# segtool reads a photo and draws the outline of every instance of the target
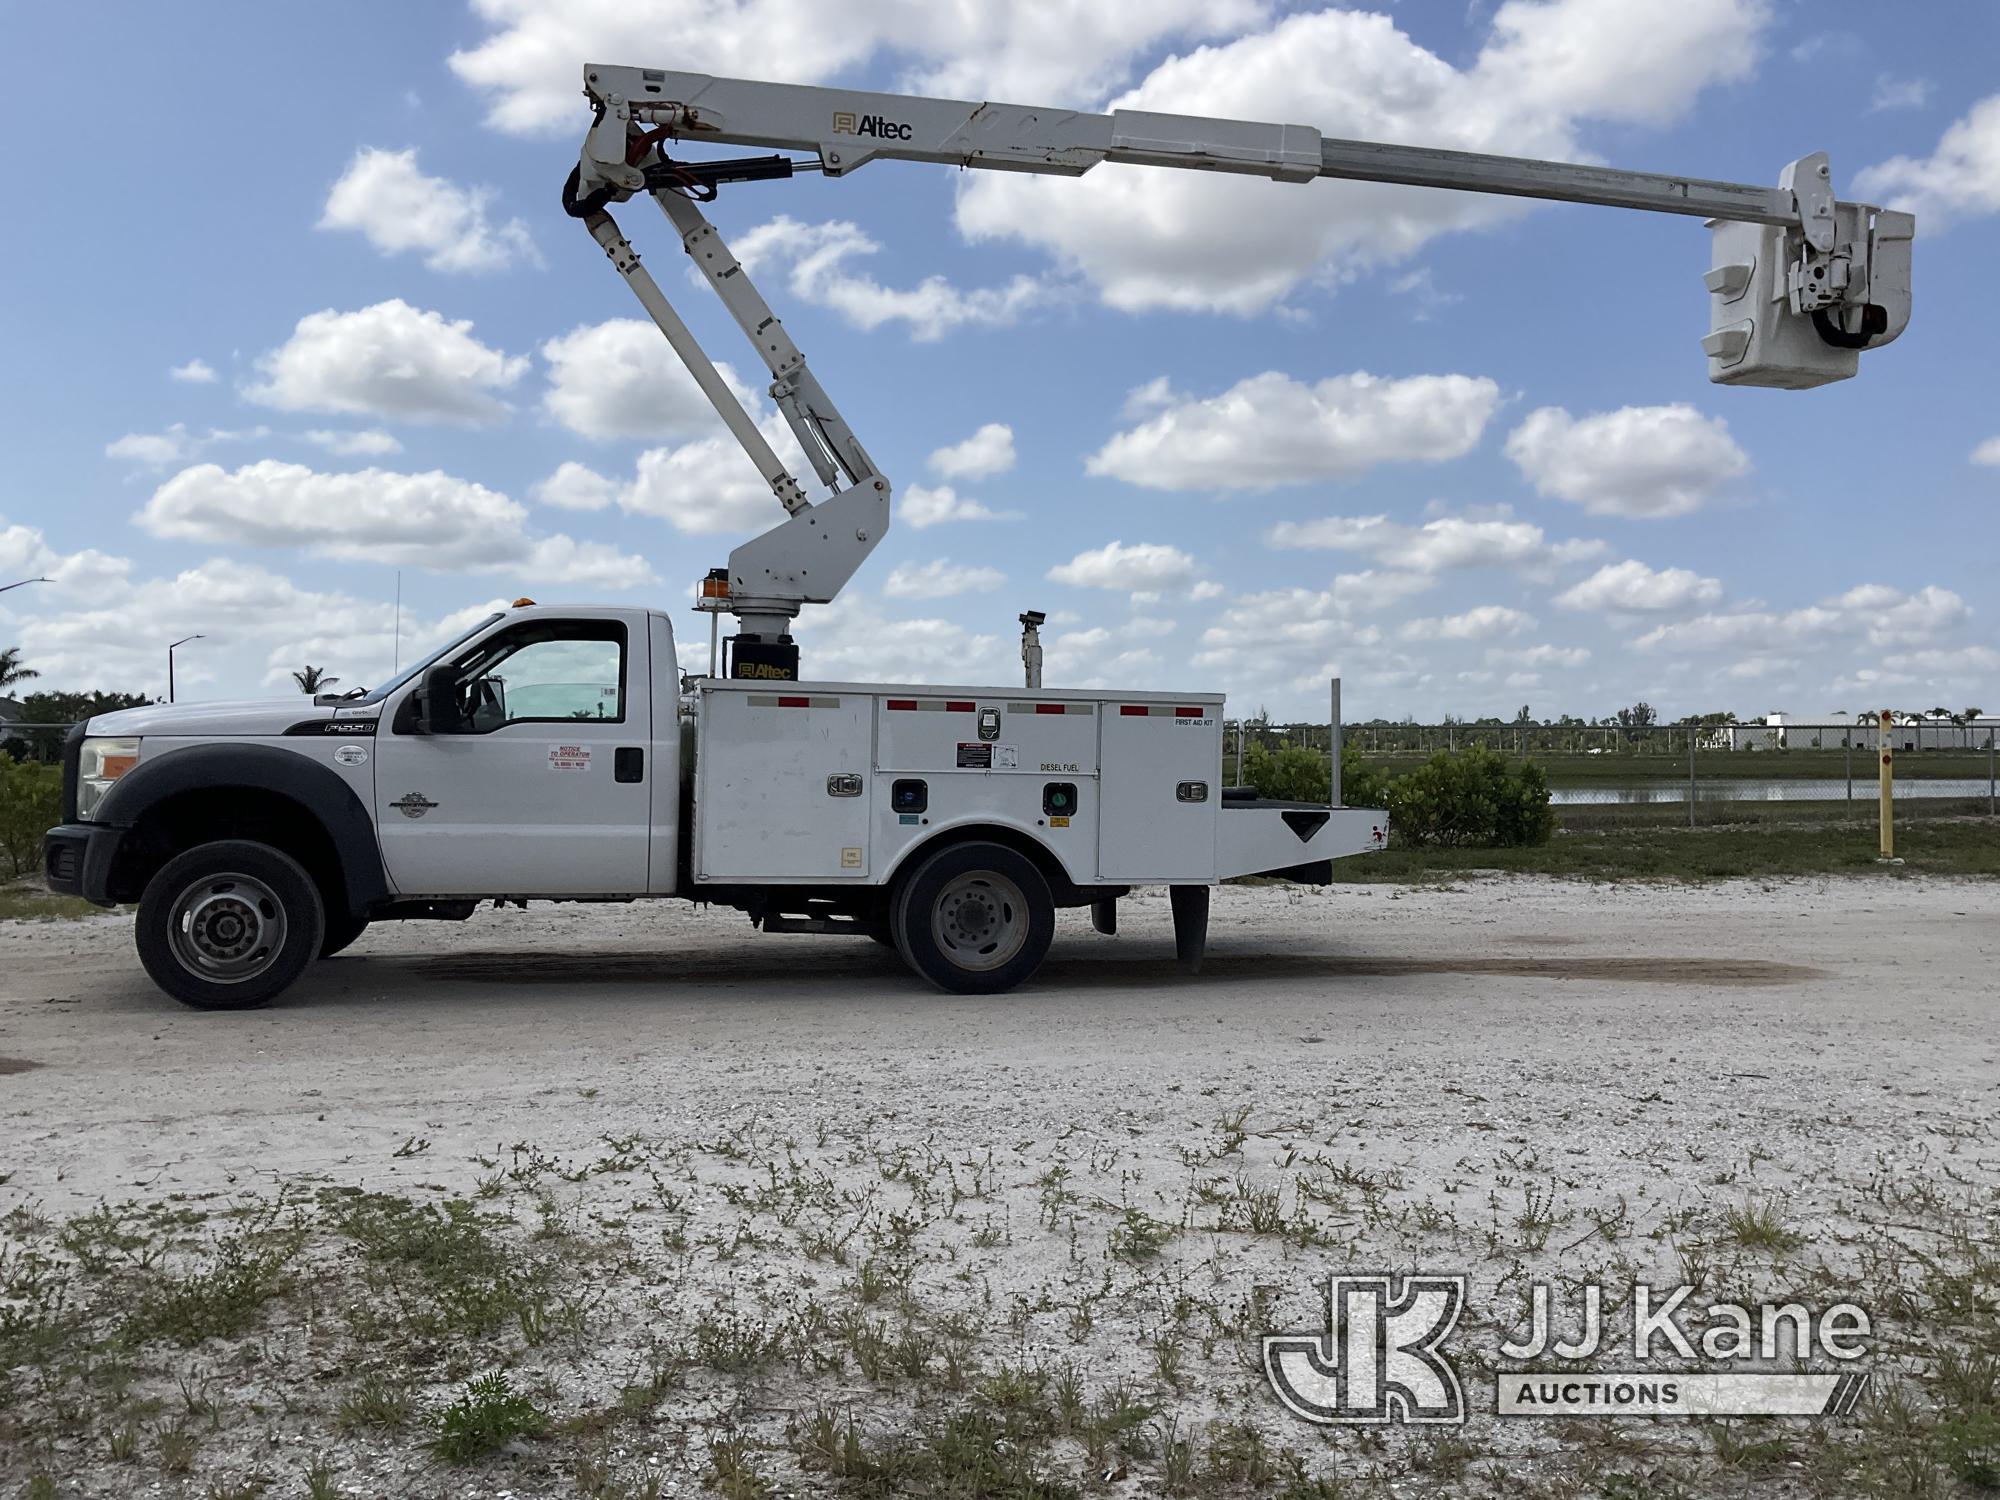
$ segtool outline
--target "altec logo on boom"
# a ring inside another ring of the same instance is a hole
[[[883,116],[872,114],[857,116],[854,112],[838,111],[833,114],[833,132],[838,134],[908,141],[912,139],[912,128],[909,124],[892,121]]]

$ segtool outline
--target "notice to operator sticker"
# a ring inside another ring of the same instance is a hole
[[[558,744],[549,748],[548,767],[553,771],[588,771],[591,763],[591,749],[587,746]]]

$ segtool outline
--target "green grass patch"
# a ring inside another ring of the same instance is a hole
[[[0,921],[11,920],[43,921],[76,919],[99,914],[103,909],[79,898],[52,894],[37,879],[23,879],[0,884]]]
[[[1548,845],[1499,849],[1395,848],[1385,851],[1335,862],[1334,879],[1344,882],[1409,884],[1489,873],[1548,875],[1608,881],[1636,879],[1675,881],[1838,874],[2000,876],[2000,825],[1987,818],[1916,823],[1897,830],[1895,848],[1902,865],[1878,865],[1878,836],[1874,827],[1823,823],[1746,824],[1694,829],[1633,825],[1588,829],[1564,828]]]

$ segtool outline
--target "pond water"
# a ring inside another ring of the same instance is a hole
[[[1838,801],[1847,799],[1848,785],[1844,778],[1727,778],[1705,777],[1698,779],[1698,801]],[[1550,788],[1551,803],[1560,806],[1669,804],[1688,801],[1687,782],[1659,781],[1624,785]],[[1950,798],[1987,798],[1990,786],[1987,778],[1898,779],[1894,788],[1895,799]],[[1855,802],[1875,803],[1878,793],[1874,778],[1856,777],[1852,792]]]

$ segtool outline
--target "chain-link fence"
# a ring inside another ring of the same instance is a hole
[[[1878,816],[1881,736],[1874,721],[1698,725],[1343,724],[1342,740],[1367,763],[1393,778],[1435,754],[1480,746],[1507,757],[1532,759],[1544,770],[1559,817],[1570,828],[1635,820],[1689,824]],[[1900,818],[2000,814],[2000,721],[1929,719],[1893,725],[1889,735],[1896,816]],[[1325,753],[1330,740],[1327,725],[1226,722],[1225,780],[1239,782],[1244,746],[1294,744]]]

